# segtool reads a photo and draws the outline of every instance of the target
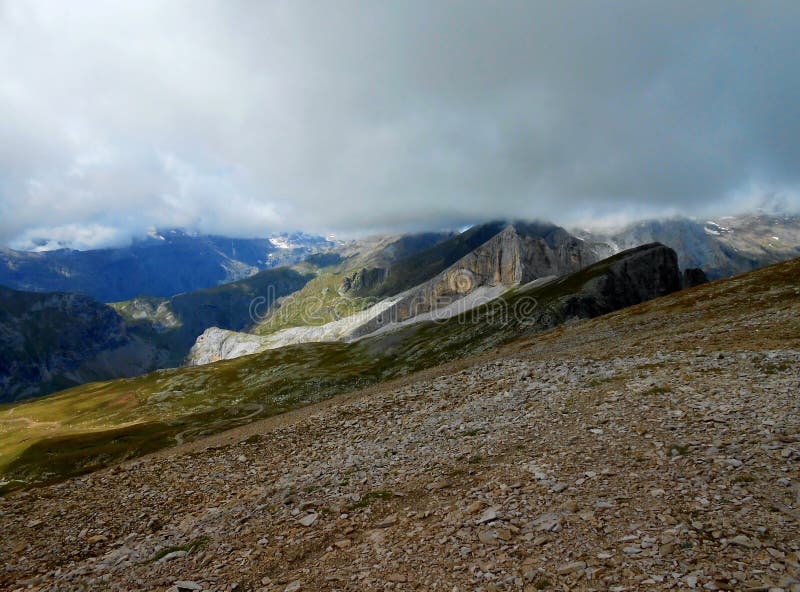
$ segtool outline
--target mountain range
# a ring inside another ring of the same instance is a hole
[[[130,457],[221,430],[343,392],[485,351],[516,338],[533,335],[567,322],[595,316],[680,290],[683,286],[675,252],[657,243],[628,250],[572,273],[515,287],[494,299],[444,319],[407,324],[388,332],[376,332],[353,341],[302,342],[216,363],[161,371],[134,378],[85,385],[8,408],[1,416],[6,425],[24,416],[27,426],[0,432],[0,467],[9,488],[80,472],[111,462],[121,454]]]
[[[125,377],[184,364],[202,364],[304,343],[354,342],[373,335],[387,334],[413,324],[437,321],[464,314],[532,282],[544,282],[573,273],[627,249],[657,241],[675,250],[682,288],[800,255],[800,217],[758,214],[701,222],[681,218],[637,223],[615,232],[569,231],[550,223],[498,221],[477,225],[459,233],[446,231],[369,237],[364,239],[333,242],[323,238],[299,234],[256,239],[193,236],[177,231],[157,233],[124,249],[27,253],[4,250],[0,278],[33,291],[4,290],[0,311],[0,331],[5,351],[0,373],[0,402],[37,396],[89,381]],[[105,306],[96,300],[135,295]],[[55,285],[67,292],[41,292]],[[75,294],[95,291],[96,299]],[[201,284],[197,289],[181,291],[181,287]],[[149,286],[153,290],[145,296],[139,292]],[[223,281],[241,275],[235,282]]]
[[[330,249],[335,243],[322,237],[300,233],[276,235],[266,238],[244,239],[189,234],[180,230],[153,232],[144,239],[135,240],[127,247],[80,251],[65,249],[37,252],[18,251],[0,247],[0,285],[22,291],[71,292],[84,294],[102,302],[114,302],[128,300],[137,296],[169,297],[176,294],[211,287],[249,277],[261,270],[294,264],[313,254]]]

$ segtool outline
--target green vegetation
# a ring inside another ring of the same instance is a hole
[[[662,386],[653,386],[642,393],[642,396],[651,396],[665,394],[671,392],[670,388]]]
[[[265,320],[254,328],[253,332],[260,335],[267,335],[291,327],[310,325],[317,326],[354,314],[374,303],[374,299],[343,296],[338,292],[346,273],[328,270],[324,270],[299,290],[283,299],[280,303]]]
[[[380,500],[387,500],[391,499],[395,496],[392,492],[384,490],[375,490],[367,493],[357,502],[348,507],[348,511],[352,511],[357,509],[364,508],[370,505],[375,501]]]
[[[732,482],[736,484],[743,484],[752,483],[756,481],[755,477],[749,474],[740,474],[735,476]]]

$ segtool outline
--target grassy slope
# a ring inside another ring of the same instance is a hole
[[[601,273],[607,264],[601,262],[561,282],[524,295],[538,298],[539,308],[527,311],[529,300],[516,293],[467,314],[479,316],[415,326],[351,344],[303,344],[205,366],[162,371],[133,379],[87,385],[22,405],[0,407],[0,469],[7,479],[22,479],[8,484],[8,488],[34,481],[53,479],[98,468],[120,458],[135,456],[186,439],[215,432],[311,402],[468,355],[526,336],[535,331],[524,320],[547,308],[547,304]],[[728,280],[719,281],[609,315],[633,315],[659,307],[666,316],[672,311],[696,311],[700,328],[725,307],[760,305],[767,310],[779,299],[782,306],[800,305],[800,260],[793,260]],[[588,332],[590,339],[609,339],[602,325],[603,317],[589,322],[601,324],[596,332]],[[561,327],[533,339],[546,343],[549,336],[571,331],[573,326]],[[800,346],[800,318],[789,328]],[[507,315],[516,306],[523,315]],[[25,423],[8,421],[16,418],[25,418]]]
[[[346,273],[333,270],[322,270],[317,277],[308,282],[303,288],[285,298],[278,309],[263,322],[257,325],[252,331],[257,334],[266,335],[290,327],[309,325],[317,326],[357,312],[374,303],[374,299],[342,296],[337,292]]]

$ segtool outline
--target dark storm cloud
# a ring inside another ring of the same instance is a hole
[[[800,69],[794,64],[800,49],[800,4],[794,1],[728,2],[412,2],[132,3],[124,7],[98,3],[0,3],[0,240],[21,242],[39,235],[67,239],[77,234],[83,243],[115,241],[153,226],[181,226],[245,236],[283,227],[341,231],[454,224],[495,216],[545,217],[564,223],[592,218],[677,212],[704,214],[749,206],[768,195],[796,204],[800,175]]]

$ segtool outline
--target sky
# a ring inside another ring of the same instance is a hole
[[[281,229],[344,234],[459,226],[492,218],[541,218],[561,224],[613,224],[647,216],[727,214],[775,202],[795,210],[800,204],[800,5],[797,0],[534,1],[406,0],[400,2],[143,0],[119,2],[0,0],[0,243],[26,249],[42,239],[79,248],[122,244],[154,227],[241,236],[262,236]]]

